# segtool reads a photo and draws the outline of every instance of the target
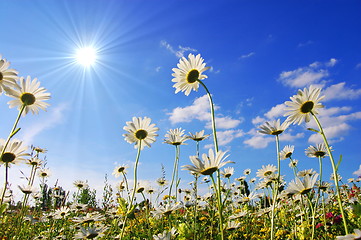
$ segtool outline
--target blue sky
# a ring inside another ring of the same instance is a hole
[[[361,162],[360,146],[361,100],[361,31],[361,3],[357,1],[265,1],[178,1],[125,1],[121,0],[107,1],[23,1],[0,1],[2,34],[0,42],[0,54],[11,62],[11,67],[19,71],[19,76],[36,76],[52,95],[48,111],[35,116],[29,115],[21,119],[20,125],[22,129],[17,137],[31,144],[48,149],[47,160],[52,172],[51,185],[59,178],[59,184],[70,190],[72,182],[76,180],[88,180],[91,187],[101,189],[105,173],[110,175],[115,165],[126,163],[131,166],[136,154],[133,146],[125,142],[123,136],[123,126],[134,116],[149,116],[160,129],[158,138],[151,148],[142,152],[139,169],[140,179],[153,180],[161,177],[161,164],[165,165],[166,177],[170,180],[174,156],[174,147],[162,143],[168,129],[182,127],[187,133],[203,130],[210,134],[207,99],[203,88],[186,96],[182,93],[174,94],[171,74],[180,57],[200,53],[211,69],[204,73],[209,77],[204,82],[214,96],[221,149],[229,151],[229,159],[235,161],[236,177],[241,176],[245,168],[251,168],[253,177],[261,165],[276,164],[276,156],[274,138],[257,133],[258,126],[266,121],[283,117],[283,103],[299,89],[314,83],[323,88],[325,109],[320,112],[320,119],[333,146],[335,157],[343,156],[340,172],[344,179],[358,176],[353,173],[359,169]],[[281,139],[281,147],[290,144],[295,146],[294,158],[299,160],[299,169],[318,168],[318,161],[305,157],[304,150],[311,144],[320,143],[319,139],[305,128],[315,126],[313,122],[309,124],[289,127]],[[74,61],[74,53],[81,46],[94,46],[98,52],[97,63],[88,69]],[[6,138],[16,116],[17,112],[7,106],[8,97],[1,95],[0,108],[2,118],[1,137]],[[190,164],[188,156],[194,154],[195,146],[189,140],[187,145],[181,146],[180,165]],[[282,161],[282,172],[289,181],[293,176],[286,161]],[[11,181],[19,182],[19,169],[25,169],[21,166],[11,168]],[[182,170],[181,177],[184,183],[191,181],[190,175]],[[202,151],[206,151],[212,140],[202,141]],[[325,158],[326,175],[330,174],[330,162]],[[115,177],[109,176],[112,182],[116,181]]]

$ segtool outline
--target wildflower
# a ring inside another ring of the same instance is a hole
[[[244,175],[249,175],[251,173],[251,169],[247,168],[249,169],[245,169],[243,172]]]
[[[163,233],[160,233],[156,235],[153,235],[154,240],[170,240],[177,235],[176,229],[174,228],[173,227],[169,233],[167,230],[163,231]]]
[[[169,183],[165,180],[167,179],[162,178],[158,178],[160,179],[157,179],[157,183],[159,186],[163,186]]]
[[[294,146],[292,145],[286,145],[280,153],[280,159],[283,160],[291,157],[294,151]]]
[[[19,189],[25,194],[27,195],[30,194],[34,193],[36,191],[35,188],[34,188],[30,185],[21,185],[23,186],[18,185]]]
[[[288,121],[286,121],[281,124],[280,123],[280,119],[278,119],[271,122],[265,122],[265,124],[258,127],[262,130],[259,130],[260,133],[272,135],[278,135],[285,131],[290,124]]]
[[[0,93],[1,95],[4,89],[7,93],[7,91],[9,88],[17,86],[16,85],[16,81],[18,72],[13,69],[8,69],[10,62],[9,62],[0,55]]]
[[[290,168],[294,168],[297,167],[298,161],[299,160],[294,159],[290,161],[289,166]]]
[[[69,215],[70,208],[62,206],[63,207],[58,208],[60,209],[55,210],[54,217],[56,219],[60,219],[64,218]]]
[[[327,152],[327,148],[325,144],[324,143],[320,143],[315,146],[310,146],[305,150],[305,154],[309,157],[321,157],[328,156]]]
[[[87,182],[80,180],[75,180],[73,184],[79,189],[84,189],[88,187],[89,185],[88,186]]]
[[[336,240],[352,240],[361,239],[361,230],[357,229],[354,229],[354,233],[343,236],[338,236],[337,235]]]
[[[248,210],[240,210],[240,212],[237,212],[233,214],[228,218],[232,220],[246,216],[248,214],[250,214],[246,211]]]
[[[70,208],[75,210],[78,211],[85,211],[87,208],[87,204],[75,203],[73,203],[70,207]]]
[[[192,172],[199,173],[203,175],[211,175],[220,168],[227,164],[228,163],[234,163],[231,161],[225,161],[225,160],[229,155],[225,156],[226,152],[220,151],[218,151],[215,155],[212,149],[209,149],[209,153],[208,156],[204,153],[202,156],[203,161],[201,160],[196,156],[190,156],[190,160],[195,165],[188,165],[182,166],[184,170],[188,170]]]
[[[100,237],[104,235],[104,232],[108,229],[104,227],[99,228],[93,227],[87,227],[85,228],[81,227],[79,232],[74,235],[74,238],[77,239],[95,239]]]
[[[47,151],[45,148],[35,147],[34,146],[33,150],[38,153],[46,153]]]
[[[223,178],[230,178],[234,173],[234,168],[232,167],[229,167],[225,168],[222,172],[221,170],[221,174],[225,177]]]
[[[253,179],[250,179],[251,184],[252,183],[256,182],[256,178],[251,178]]]
[[[299,177],[311,176],[315,174],[317,174],[315,173],[317,172],[312,169],[308,169],[300,171],[297,173],[298,178]]]
[[[163,215],[167,216],[171,214],[172,212],[177,210],[183,207],[183,205],[177,202],[178,203],[168,203],[164,205],[162,205],[154,209],[153,213],[155,216]]]
[[[228,221],[227,228],[225,229],[230,230],[234,230],[242,226],[241,225],[239,222],[231,221],[229,223]]]
[[[182,57],[177,65],[178,68],[174,68],[172,69],[174,73],[172,73],[173,78],[172,81],[176,83],[172,87],[176,88],[175,93],[181,92],[185,92],[185,95],[188,96],[192,90],[197,91],[199,86],[199,81],[208,77],[202,73],[210,67],[205,67],[206,63],[203,63],[204,59],[200,55],[194,56],[193,54],[189,54],[187,59],[184,57]]]
[[[121,174],[126,173],[126,168],[127,170],[128,166],[123,164],[124,165],[120,165],[114,168],[112,175],[114,175],[117,179]]]
[[[45,178],[50,176],[51,174],[50,170],[48,169],[40,169],[38,172],[38,176],[44,179]]]
[[[140,117],[133,117],[131,121],[126,122],[127,125],[123,127],[124,130],[128,132],[129,133],[123,134],[123,135],[128,143],[135,143],[135,148],[139,148],[140,142],[142,142],[141,146],[141,150],[143,149],[145,145],[149,147],[151,143],[155,142],[155,137],[159,135],[155,133],[159,130],[155,125],[156,124],[151,124],[151,119],[147,117],[142,118]]]
[[[331,173],[330,180],[333,181],[334,181],[335,177],[334,173]],[[337,173],[337,177],[338,181],[341,181],[342,179],[341,175]]]
[[[184,143],[188,138],[188,136],[184,135],[184,130],[180,129],[182,128],[178,128],[176,129],[170,129],[165,136],[167,138],[164,140],[164,144],[165,143],[173,145],[182,145],[186,143]]]
[[[263,164],[262,168],[258,170],[256,174],[257,174],[257,177],[264,178],[266,178],[271,175],[277,172],[277,168],[273,165],[267,164],[269,165],[265,166]]]
[[[23,116],[27,114],[30,110],[33,114],[37,114],[39,111],[39,109],[46,110],[46,107],[50,105],[43,101],[50,99],[50,93],[45,92],[46,88],[40,87],[40,82],[37,81],[37,78],[34,78],[32,81],[29,75],[26,80],[22,77],[20,79],[20,85],[13,89],[9,90],[9,96],[16,98],[8,102],[10,109],[17,106],[19,110],[24,106]]]
[[[285,191],[291,194],[306,194],[311,191],[311,190],[314,186],[317,180],[318,176],[318,174],[314,174],[313,176],[306,175],[303,179],[303,181],[302,181],[298,178],[295,179],[290,182],[288,187]]]
[[[15,139],[10,141],[7,146],[4,152],[5,140],[4,139],[0,139],[0,152],[4,151],[3,156],[2,154],[0,161],[0,164],[5,164],[9,165],[10,163],[13,164],[17,164],[21,161],[25,161],[25,156],[29,156],[29,154],[24,152],[27,150],[27,147],[22,145],[21,141]]]
[[[204,130],[203,130],[199,132],[194,133],[196,134],[189,133],[189,134],[188,138],[193,140],[197,142],[201,141],[209,137],[211,135],[204,135]]]
[[[28,160],[26,163],[26,164],[37,167],[38,165],[39,167],[42,163],[42,160],[38,159],[40,158],[33,157],[29,159]]]
[[[287,120],[294,124],[300,125],[303,121],[308,122],[310,121],[310,114],[318,114],[318,109],[324,107],[320,102],[325,96],[320,96],[321,88],[317,88],[312,85],[308,88],[304,88],[304,90],[299,90],[297,95],[290,97],[291,101],[286,101],[285,103],[288,107],[284,110],[288,111],[283,116],[288,116]]]
[[[80,224],[89,223],[100,221],[103,221],[104,219],[104,218],[100,213],[96,213],[96,212],[94,213],[88,213],[84,216],[78,217],[74,217],[72,220],[72,221]]]

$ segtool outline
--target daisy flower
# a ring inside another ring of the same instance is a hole
[[[9,69],[10,62],[9,62],[0,55],[0,93],[1,95],[4,90],[7,92],[10,87],[15,87],[16,85],[16,81],[18,72],[13,69]]]
[[[223,175],[225,179],[226,178],[230,178],[234,173],[234,168],[232,167],[229,167],[225,168],[225,169],[221,171],[221,175]]]
[[[258,170],[256,174],[257,176],[258,177],[263,178],[267,178],[271,175],[276,173],[277,171],[277,167],[273,165],[267,164],[269,165],[265,166],[263,164],[262,168]]]
[[[186,130],[182,130],[181,128],[178,128],[174,129],[170,129],[165,136],[166,138],[163,142],[172,145],[183,145],[186,143],[184,143],[188,138],[188,136],[184,135],[184,131]]]
[[[305,150],[305,154],[309,157],[321,157],[328,156],[327,152],[327,148],[325,144],[324,143],[320,143],[315,146],[310,146]],[[332,150],[332,147],[331,148]]]
[[[114,170],[113,171],[112,175],[114,175],[117,179],[121,174],[126,173],[126,168],[127,170],[128,166],[124,164],[122,165],[116,166]]]
[[[243,173],[245,175],[249,175],[251,173],[251,169],[248,168],[244,170]]]
[[[336,240],[352,240],[361,239],[361,230],[358,229],[354,229],[354,233],[345,235],[346,236],[338,236],[337,235]]]
[[[25,194],[31,194],[35,192],[36,192],[35,188],[30,185],[21,185],[23,186],[18,185],[19,189]]]
[[[291,157],[294,151],[294,146],[292,145],[286,145],[280,153],[280,159],[283,160]]]
[[[160,129],[156,127],[155,128],[155,124],[151,124],[151,119],[147,117],[142,118],[140,117],[133,117],[131,121],[126,122],[127,125],[123,127],[124,130],[128,132],[128,133],[122,135],[124,136],[126,141],[131,144],[135,142],[135,148],[138,148],[140,144],[141,146],[141,150],[143,149],[145,144],[149,148],[151,143],[155,142],[155,137],[159,135],[155,133]],[[139,143],[142,142],[142,144]]]
[[[102,227],[98,228],[94,227],[87,227],[85,228],[81,227],[79,232],[74,235],[74,239],[97,239],[105,235],[104,234],[104,233],[107,229],[108,228]]]
[[[38,172],[38,176],[42,178],[46,178],[50,176],[51,174],[50,170],[48,169],[40,169]]]
[[[87,182],[80,180],[76,180],[75,182],[74,180],[74,184],[73,182],[74,186],[75,186],[80,189],[84,189],[88,187],[89,186]]]
[[[294,168],[297,167],[298,161],[299,160],[294,159],[290,161],[289,166],[290,168]]]
[[[42,160],[36,157],[33,157],[29,159],[28,160],[26,163],[26,164],[36,167],[40,167],[42,164]]]
[[[272,135],[278,135],[285,131],[290,124],[290,122],[286,121],[281,124],[279,119],[269,122],[267,122],[259,127],[262,130],[259,130],[260,133]]]
[[[303,121],[308,122],[310,121],[310,117],[311,113],[314,114],[318,114],[318,109],[324,107],[320,102],[325,96],[320,96],[321,88],[317,88],[312,85],[308,88],[298,91],[297,95],[290,97],[291,101],[286,101],[285,103],[288,107],[284,108],[287,112],[283,116],[288,116],[287,120],[294,124],[300,125]]]
[[[209,134],[207,135],[204,134],[204,130],[203,130],[199,132],[194,133],[196,134],[189,133],[189,134],[188,138],[193,140],[197,142],[204,140],[210,136]]]
[[[4,152],[0,159],[0,164],[5,164],[9,165],[10,163],[13,164],[17,164],[21,161],[27,160],[23,157],[30,156],[30,154],[24,152],[27,150],[27,146],[23,146],[21,141],[15,139],[10,141],[7,146],[5,150],[4,151],[5,142],[7,142],[3,139],[0,139],[0,152]]]
[[[177,210],[183,207],[184,206],[180,203],[179,202],[175,203],[167,203],[167,204],[156,207],[154,211],[152,213],[156,216],[160,216],[162,215],[167,216],[171,214],[172,212]]]
[[[45,92],[46,88],[40,87],[40,82],[35,77],[32,81],[30,75],[25,80],[22,76],[20,79],[20,85],[16,85],[15,89],[10,89],[8,93],[11,97],[16,98],[8,102],[10,108],[16,107],[20,110],[24,106],[23,116],[27,114],[30,110],[33,114],[37,114],[39,111],[39,109],[46,110],[46,107],[50,105],[43,101],[50,99],[50,93]]]
[[[288,188],[285,190],[290,194],[306,194],[311,191],[315,184],[319,175],[318,174],[314,174],[313,176],[306,175],[303,179],[302,181],[298,178],[295,179],[290,182]]]
[[[176,83],[172,87],[176,88],[175,93],[184,92],[187,97],[192,90],[197,91],[199,86],[199,81],[208,77],[202,73],[210,67],[205,67],[206,63],[203,63],[204,59],[200,55],[194,56],[193,54],[189,54],[187,59],[184,57],[182,57],[177,65],[178,68],[174,68],[172,69],[174,73],[171,75],[174,77],[171,81]]]
[[[226,152],[220,151],[218,151],[215,155],[212,149],[209,149],[209,153],[208,156],[204,153],[202,156],[203,161],[201,160],[196,156],[190,156],[190,160],[195,165],[188,165],[182,166],[183,170],[187,170],[204,175],[211,175],[220,168],[227,164],[228,163],[235,163],[231,161],[225,161],[225,160],[229,155],[225,156]]]

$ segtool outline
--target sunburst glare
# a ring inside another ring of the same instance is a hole
[[[76,62],[86,67],[92,66],[96,61],[97,59],[97,52],[95,48],[93,47],[83,47],[78,49],[77,50],[75,56]]]

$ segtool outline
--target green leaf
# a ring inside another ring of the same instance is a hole
[[[307,128],[307,130],[314,131],[312,132],[320,133],[318,130],[311,128]]]
[[[21,128],[17,128],[11,135],[10,138],[11,138],[20,131]]]
[[[355,205],[351,205],[352,210],[355,215],[360,216],[361,216],[361,204],[353,204]]]
[[[2,215],[6,210],[9,206],[9,203],[3,203],[0,207],[0,215]]]
[[[337,173],[340,163],[341,165],[342,160],[342,156],[341,154],[338,162],[336,166],[336,171]]]

